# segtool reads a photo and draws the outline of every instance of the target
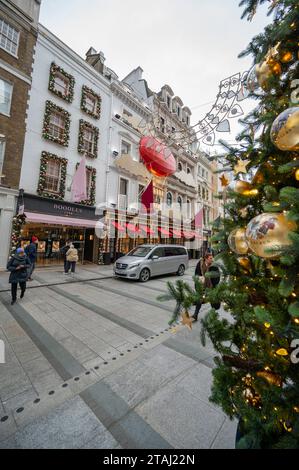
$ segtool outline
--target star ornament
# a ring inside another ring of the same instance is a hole
[[[219,178],[221,182],[221,186],[224,187],[228,186],[229,182],[229,181],[224,174]]]
[[[236,165],[234,167],[234,172],[236,176],[238,173],[242,173],[246,174],[247,172],[246,166],[248,165],[249,161],[250,160],[238,160]]]
[[[188,312],[184,312],[186,313],[183,313],[181,319],[182,317],[182,324],[187,326],[191,331],[192,327],[192,320],[189,315]]]

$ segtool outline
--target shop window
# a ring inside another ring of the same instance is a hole
[[[50,159],[47,163],[46,173],[45,178],[45,190],[50,192],[57,193],[59,192],[60,172],[61,165],[59,161],[52,160]]]
[[[11,102],[12,98],[13,86],[12,84],[2,79],[0,79],[0,113],[4,114],[8,116],[10,115]]]
[[[19,32],[13,27],[8,23],[1,18],[0,19],[0,47],[12,55],[17,56],[19,41]]]

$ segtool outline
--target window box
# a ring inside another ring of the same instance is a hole
[[[99,129],[88,122],[81,119],[79,123],[79,129],[78,152],[84,154],[88,157],[93,158],[97,158],[98,152],[98,147]]]
[[[46,101],[46,107],[42,135],[46,139],[67,147],[69,142],[70,120],[70,113],[61,108],[50,101]]]
[[[59,97],[70,103],[73,101],[74,93],[74,87],[75,81],[74,77],[66,72],[59,66],[52,62],[50,70],[49,84],[48,89]]]
[[[101,109],[101,97],[91,89],[86,86],[83,86],[82,89],[81,106],[81,110],[83,111],[92,117],[96,119],[100,119]]]
[[[65,186],[67,167],[67,159],[59,157],[58,156],[48,152],[42,152],[40,168],[39,182],[38,183],[37,193],[41,196],[59,200],[63,200],[65,195]]]

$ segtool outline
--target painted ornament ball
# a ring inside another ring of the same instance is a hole
[[[170,150],[166,145],[160,142],[156,139],[152,137],[142,137],[140,141],[139,148],[140,154],[145,165],[148,171],[158,177],[166,177],[171,175],[175,173],[176,169],[176,163],[175,159]]]
[[[228,238],[228,244],[230,248],[234,253],[241,254],[247,254],[249,247],[248,249],[248,244],[246,239],[245,230],[244,228],[235,228],[230,234]]]
[[[249,223],[246,230],[246,238],[250,249],[258,256],[263,258],[272,259],[279,257],[281,253],[281,248],[288,247],[292,243],[288,236],[291,231],[296,229],[296,225],[294,222],[287,220],[286,216],[282,213],[263,213],[252,219]],[[275,250],[275,252],[268,252],[268,250]]]
[[[275,120],[272,125],[271,130],[271,139],[275,146],[281,150],[288,151],[299,151],[299,107],[293,107],[287,109],[280,114]]]

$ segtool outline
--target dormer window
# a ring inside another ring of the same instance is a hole
[[[171,99],[169,95],[167,95],[167,106],[170,110],[171,106]]]
[[[181,116],[181,109],[178,105],[177,110],[177,114],[180,119]]]

